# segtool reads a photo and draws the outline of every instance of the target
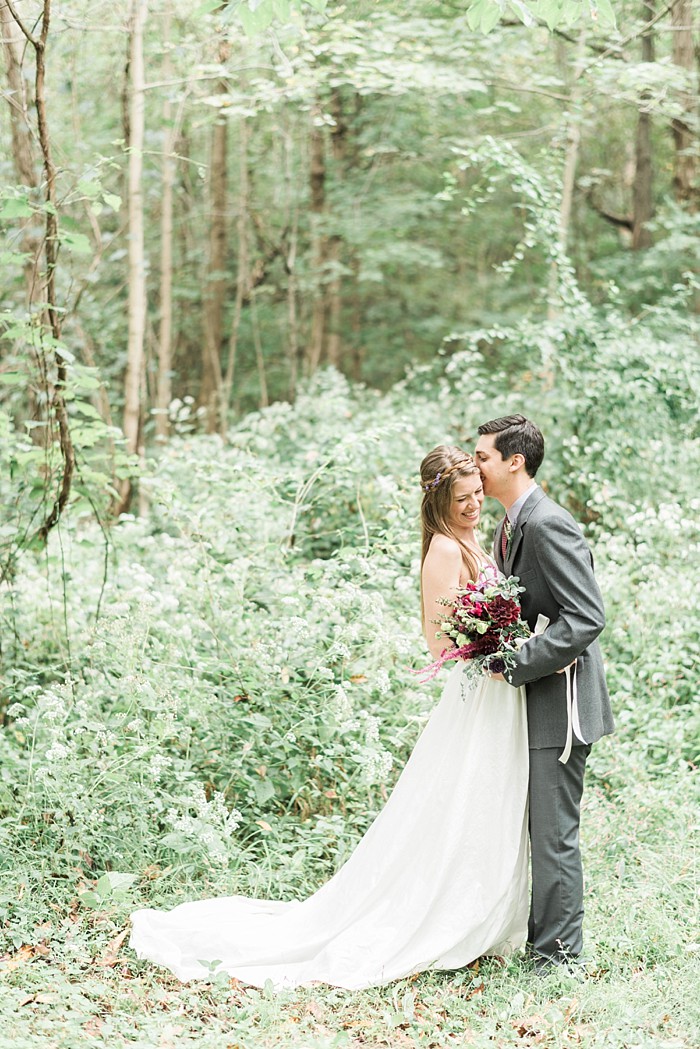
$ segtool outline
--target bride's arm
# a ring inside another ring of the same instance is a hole
[[[449,598],[455,595],[459,583],[462,566],[462,557],[460,548],[456,541],[444,535],[434,535],[422,569],[422,587],[424,614],[424,631],[429,650],[434,659],[438,659],[444,649],[453,647],[452,641],[447,638],[436,639],[435,635],[440,627],[433,620],[438,620],[450,611],[449,607],[439,602],[439,599]]]

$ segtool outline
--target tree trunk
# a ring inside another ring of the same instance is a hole
[[[243,118],[240,125],[239,163],[239,196],[237,222],[237,272],[234,311],[229,342],[229,354],[223,387],[222,406],[222,416],[220,420],[220,431],[223,438],[227,434],[228,414],[234,380],[238,338],[243,304],[250,287],[250,258],[248,233],[249,185],[248,154],[249,132],[247,120]]]
[[[351,265],[353,278],[352,317],[351,325],[353,341],[351,375],[356,382],[362,382],[362,371],[365,352],[362,336],[362,300],[360,280],[360,263],[356,252],[352,254]]]
[[[697,210],[700,191],[698,184],[698,150],[697,139],[692,130],[692,123],[698,120],[697,94],[689,87],[682,92],[681,100],[686,117],[672,120],[672,131],[675,150],[673,184],[675,199],[693,212]],[[689,79],[694,76],[693,11],[691,0],[676,0],[672,7],[673,43],[673,62],[683,69]]]
[[[23,41],[22,33],[5,0],[0,0],[0,32],[2,36],[2,49],[7,78],[13,165],[17,182],[31,190],[36,190],[39,185],[38,171],[29,118],[29,109],[34,103],[31,93],[30,82],[23,76],[22,67]],[[36,276],[42,241],[35,231],[35,219],[31,217],[21,221],[22,235],[19,249],[28,256],[23,265],[26,291],[25,296],[26,303],[29,307],[33,301],[36,285]]]
[[[341,366],[342,350],[342,285],[341,268],[344,250],[343,238],[336,233],[328,239],[328,263],[331,270],[330,278],[326,287],[327,317],[326,355],[330,364],[337,368]],[[330,107],[334,122],[331,132],[331,142],[334,164],[334,173],[336,182],[340,181],[346,160],[348,125],[344,114],[340,92],[336,89],[332,94]]]
[[[581,105],[583,93],[583,81],[582,74],[585,62],[586,31],[583,27],[579,34],[575,60],[573,81],[570,89],[569,112],[567,116],[567,137],[562,178],[562,190],[558,226],[559,245],[561,252],[566,252],[569,236],[581,135]],[[553,261],[551,266],[548,305],[548,316],[551,320],[558,314],[560,305],[558,290],[559,275],[557,262]],[[552,366],[553,362],[545,361],[545,371],[549,382],[553,382]]]
[[[298,209],[295,209],[285,254],[285,267],[287,278],[287,352],[289,367],[288,396],[290,401],[295,400],[299,370],[302,363],[301,359],[297,301],[297,290],[295,269],[298,239]]]
[[[344,242],[338,234],[329,235],[327,230],[328,210],[327,187],[327,162],[324,130],[315,123],[321,111],[317,110],[311,133],[310,179],[313,252],[313,265],[317,281],[312,308],[311,333],[307,357],[308,371],[312,374],[324,359],[339,368],[342,355],[342,279],[340,270],[342,262]],[[346,157],[346,140],[348,128],[343,112],[341,96],[338,90],[334,90],[329,101],[329,107],[334,121],[330,134],[330,138],[335,174],[338,180]]]
[[[333,269],[333,274],[327,285],[327,323],[326,356],[328,363],[340,369],[342,353],[342,282],[339,270],[341,263],[343,241],[341,237],[335,235],[329,239],[328,252],[328,265]]]
[[[36,533],[40,541],[45,542],[51,529],[57,524],[69,500],[75,466],[75,455],[65,401],[67,374],[66,358],[61,352],[61,312],[57,300],[56,275],[59,246],[59,226],[56,187],[56,171],[53,161],[45,97],[46,55],[51,15],[51,0],[44,0],[40,22],[40,31],[38,36],[29,30],[20,18],[11,2],[7,6],[16,24],[34,49],[36,61],[35,96],[38,135],[43,162],[45,189],[45,254],[46,270],[41,292],[45,303],[41,335],[48,331],[54,348],[55,378],[52,392],[47,379],[46,390],[57,426],[62,462],[62,471],[57,493],[50,509]]]
[[[298,243],[299,207],[295,202],[293,134],[288,128],[284,125],[282,131],[285,211],[285,226],[289,231],[283,253],[284,266],[287,277],[286,299],[287,305],[286,346],[289,371],[288,390],[288,397],[291,402],[295,399],[299,372],[303,364],[303,351],[299,333],[299,315],[297,297],[296,262]]]
[[[128,331],[127,362],[124,386],[124,412],[123,423],[127,452],[131,455],[138,454],[141,436],[142,407],[140,394],[143,368],[146,308],[146,279],[145,272],[142,161],[145,121],[143,34],[147,16],[147,0],[132,0],[130,11],[130,54],[131,90],[129,108],[129,122],[130,132],[128,174]],[[120,513],[128,508],[131,495],[131,482],[126,478],[120,490]]]
[[[162,174],[162,205],[160,222],[161,240],[160,283],[160,311],[158,341],[158,367],[155,428],[157,440],[166,442],[169,432],[168,408],[172,400],[172,323],[173,319],[172,300],[173,268],[173,203],[176,172],[175,151],[178,131],[173,122],[173,109],[169,94],[169,89],[166,85],[162,116],[165,133]],[[172,63],[170,51],[170,43],[172,20],[172,0],[166,0],[163,19],[163,44],[165,49],[162,70],[162,79],[167,82],[172,78]]]
[[[638,116],[635,150],[635,174],[633,188],[633,208],[632,249],[637,250],[648,247],[651,243],[651,235],[646,225],[653,215],[653,205],[652,184],[653,178],[651,144],[651,113],[643,107]],[[642,62],[654,62],[654,47],[653,28],[649,28],[642,36]],[[645,24],[654,18],[654,0],[645,0],[642,9]]]
[[[269,403],[264,357],[258,320],[256,294],[252,291],[251,300],[251,320],[257,367],[260,393],[259,404],[260,408],[267,407]]]
[[[206,430],[211,433],[216,432],[221,411],[223,384],[221,361],[227,281],[225,272],[228,240],[227,219],[227,190],[228,172],[227,165],[228,119],[224,112],[220,111],[212,130],[209,185],[210,203],[208,260],[205,281],[203,329],[204,343],[203,372],[200,402],[206,409]],[[229,54],[229,44],[223,40],[219,46],[219,62],[224,64]],[[224,97],[228,91],[227,80],[222,79],[216,82],[215,93]]]
[[[310,197],[312,240],[312,262],[315,279],[315,287],[312,304],[311,327],[306,361],[308,374],[313,374],[321,363],[326,335],[326,315],[325,268],[327,259],[328,243],[324,228],[326,213],[326,164],[324,134],[322,127],[317,126],[316,119],[321,115],[317,112],[313,114],[310,141]]]

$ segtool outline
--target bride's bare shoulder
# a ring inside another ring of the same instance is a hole
[[[444,563],[449,562],[461,562],[462,554],[459,543],[452,537],[439,533],[432,536],[426,559],[429,559],[434,562]]]

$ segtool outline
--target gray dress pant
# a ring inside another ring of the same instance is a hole
[[[532,893],[528,937],[531,950],[537,955],[557,961],[580,955],[582,950],[583,876],[579,845],[579,818],[586,760],[591,746],[573,746],[567,765],[558,762],[562,747],[530,750],[529,811],[532,877]]]

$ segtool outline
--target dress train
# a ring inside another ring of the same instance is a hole
[[[386,804],[343,867],[313,895],[300,902],[280,902],[235,896],[184,903],[167,912],[145,909],[134,912],[131,944],[138,954],[168,968],[182,981],[208,977],[213,968],[256,986],[293,987],[318,981],[354,990],[379,985],[428,969],[456,969],[485,954],[508,954],[526,940],[528,907],[528,837],[527,816],[528,748],[524,690],[487,677],[463,692],[463,663],[452,668],[439,701]]]

